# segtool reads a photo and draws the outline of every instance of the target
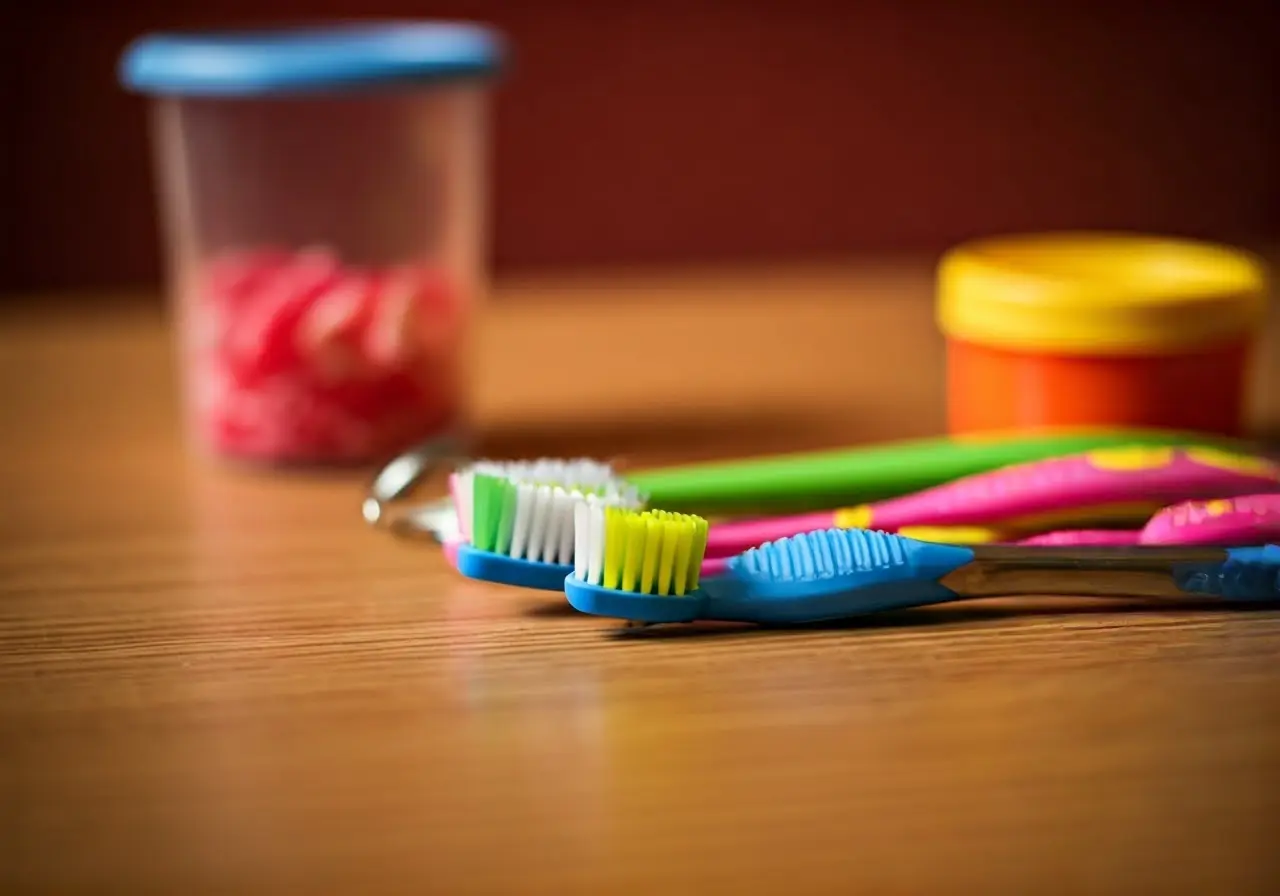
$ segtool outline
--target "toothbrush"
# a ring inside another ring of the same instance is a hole
[[[1122,446],[1021,464],[971,476],[907,496],[820,513],[744,521],[717,526],[708,543],[709,556],[728,556],[767,541],[824,528],[871,528],[898,532],[909,526],[987,526],[1011,533],[1033,533],[1056,527],[1085,527],[1102,523],[1144,523],[1152,514],[1173,501],[1280,490],[1280,465],[1259,457],[1230,453],[1207,447]]]
[[[1267,493],[1204,501],[1186,502],[1166,508],[1155,515],[1139,533],[1141,543],[1148,544],[1219,545],[1224,543],[1241,544],[1257,544],[1280,540],[1280,493]]]
[[[975,436],[931,438],[871,444],[836,450],[730,460],[628,472],[625,477],[659,507],[701,513],[788,512],[812,510],[895,497],[1001,467],[1104,448],[1135,446],[1200,446],[1235,452],[1249,452],[1253,446],[1238,440],[1161,429],[1064,427],[989,433]]]
[[[1155,514],[1141,530],[1067,530],[1047,533],[1018,541],[1024,545],[1201,545],[1224,546],[1257,545],[1280,541],[1280,492],[1218,499],[1187,501],[1164,508]]]
[[[1018,540],[1016,544],[1027,546],[1133,546],[1141,543],[1141,530],[1119,529],[1075,529],[1053,531]]]
[[[701,582],[696,576],[698,518],[598,508],[577,511],[575,569],[563,582],[569,603],[583,613],[649,624],[721,620],[773,625],[794,625],[975,598],[1032,594],[1267,602],[1280,601],[1280,546],[1229,548],[1184,547],[1056,548],[992,545],[972,547],[927,543],[888,533],[858,529],[826,529],[771,542],[728,560],[725,574]]]

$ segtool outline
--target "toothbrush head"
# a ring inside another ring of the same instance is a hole
[[[576,542],[574,568],[561,582],[571,605],[583,613],[652,623],[690,621],[699,618],[704,599],[700,586],[700,572],[706,548],[708,523],[701,517],[656,510],[642,510],[583,504],[575,509],[574,537]]]
[[[539,590],[562,590],[564,578],[572,569],[574,558],[574,509],[580,505],[638,507],[641,499],[633,488],[615,488],[612,483],[590,486],[579,477],[577,487],[539,482],[516,475],[500,476],[472,468],[461,482],[466,492],[467,516],[464,541],[457,548],[457,567],[466,577]]]
[[[782,625],[822,621],[954,600],[958,595],[941,581],[948,574],[974,560],[972,548],[930,543],[877,531],[835,528],[802,534],[764,544],[728,560],[724,575],[708,579],[684,595],[660,595],[653,589],[626,588],[628,582],[576,570],[564,584],[571,605],[584,612],[646,623],[681,622],[708,619]],[[616,537],[605,527],[606,553]]]
[[[753,598],[765,600],[796,600],[818,598],[855,591],[871,592],[905,583],[909,587],[923,580],[932,580],[973,559],[973,551],[966,547],[933,543],[876,530],[833,528],[783,538],[746,551],[728,561],[728,572],[744,583]]]

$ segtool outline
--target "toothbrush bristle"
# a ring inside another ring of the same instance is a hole
[[[472,513],[471,544],[476,548],[524,560],[558,564],[575,563],[574,523],[576,508],[590,504],[602,507],[640,507],[642,502],[633,488],[603,487],[599,493],[586,493],[579,489],[512,479],[472,470],[463,475],[470,483]]]
[[[706,548],[708,523],[701,517],[656,510],[643,511],[592,500],[575,507],[574,534],[576,545],[574,578],[585,583],[623,591],[662,596],[683,596],[698,588],[700,570]]]
[[[566,492],[605,497],[632,496],[639,498],[635,490],[606,463],[588,458],[559,459],[555,458],[543,458],[532,460],[478,460],[458,469],[450,476],[449,485],[461,535],[471,543],[476,544],[473,536],[477,510],[474,499],[475,479],[482,476],[503,480],[517,486],[522,485],[559,487]],[[561,545],[557,545],[557,553],[564,553]]]
[[[759,582],[777,583],[795,581],[809,581],[906,565],[910,562],[907,549],[909,541],[897,535],[872,530],[835,528],[796,535],[753,548],[728,561],[729,569],[740,576]]]

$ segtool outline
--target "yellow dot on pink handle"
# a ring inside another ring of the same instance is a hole
[[[1205,502],[1202,507],[1204,514],[1209,517],[1217,517],[1222,516],[1232,511],[1233,507],[1233,503],[1229,500],[1223,499],[1218,499]]]
[[[1196,447],[1186,449],[1187,458],[1202,465],[1240,474],[1270,478],[1280,482],[1280,466],[1263,458],[1247,455],[1237,454],[1207,447]]]
[[[1126,446],[1115,448],[1098,449],[1086,453],[1085,457],[1090,466],[1096,469],[1114,471],[1131,471],[1156,469],[1170,465],[1174,459],[1174,449],[1165,447]]]
[[[947,544],[969,545],[988,544],[1002,540],[1002,535],[994,529],[976,526],[922,526],[906,526],[899,529],[897,534],[920,541]]]
[[[866,504],[836,510],[832,518],[836,528],[868,528],[872,521],[872,508]]]

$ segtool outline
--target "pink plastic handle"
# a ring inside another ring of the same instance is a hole
[[[1101,450],[1014,466],[965,478],[910,495],[872,505],[866,526],[891,531],[914,525],[951,526],[981,526],[1027,532],[1096,526],[1098,522],[1131,521],[1141,524],[1160,508],[1177,501],[1233,496],[1280,490],[1280,467],[1268,460],[1200,448],[1183,449],[1135,447]]]
[[[1128,546],[1138,544],[1141,536],[1141,530],[1135,530],[1075,529],[1077,530],[1060,530],[1039,535],[1017,541],[1018,545],[1041,546]]]
[[[720,557],[718,558],[704,558],[700,571],[700,575],[705,578],[720,575],[727,571],[729,557]]]
[[[802,533],[830,528],[836,524],[832,511],[745,520],[713,525],[708,531],[706,557],[731,557],[768,542]]]
[[[1152,545],[1192,545],[1237,547],[1273,543],[1280,539],[1280,494],[1267,493],[1204,501],[1189,501],[1166,508],[1155,515],[1141,532],[1141,543]]]
[[[1169,502],[1191,498],[1238,494],[1269,488],[1280,488],[1280,468],[1267,460],[1204,449],[1141,448],[1102,450],[1000,469],[866,507],[863,526],[892,531],[914,526],[982,526],[1023,531],[1055,530],[1052,536],[1066,539],[1086,537],[1055,534],[1070,527],[1117,520],[1140,524]],[[708,534],[707,557],[729,557],[769,541],[839,525],[839,512],[825,512],[747,520],[714,525]],[[1115,530],[1089,530],[1111,532],[1088,543],[1134,544],[1135,540],[1121,541]],[[857,509],[847,512],[848,520],[857,520]]]

